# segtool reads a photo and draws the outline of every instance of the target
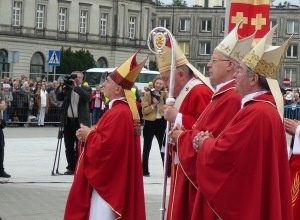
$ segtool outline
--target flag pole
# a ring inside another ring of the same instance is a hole
[[[224,35],[224,39],[228,34],[229,26],[230,8],[231,4],[231,0],[226,0],[226,4],[225,15],[225,26]]]

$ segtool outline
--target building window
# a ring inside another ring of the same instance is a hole
[[[190,42],[179,42],[179,45],[185,55],[189,55],[190,53]]]
[[[270,19],[270,29],[272,29],[277,23],[275,19]],[[275,31],[276,31],[276,30],[275,29]]]
[[[105,35],[107,34],[107,30],[108,14],[106,13],[101,13],[100,20],[100,35]]]
[[[67,15],[67,8],[60,7],[59,10],[59,19],[58,23],[59,21],[58,27],[59,25],[59,31],[66,31],[66,27]]]
[[[207,8],[209,7],[209,2],[210,1],[206,0],[204,2],[204,7]]]
[[[30,73],[44,73],[45,71],[44,72],[44,67],[45,65],[44,60],[41,54],[37,52],[37,53],[34,54],[31,59],[30,64]]]
[[[180,31],[183,32],[190,32],[190,28],[191,24],[190,19],[180,19]]]
[[[136,21],[136,17],[130,16],[129,25],[129,37],[130,39],[134,39],[135,37],[135,33]]]
[[[86,10],[81,10],[80,13],[80,27],[79,32],[82,34],[86,34],[87,32],[88,16],[88,11]]]
[[[297,58],[297,51],[298,45],[290,45],[287,51],[286,56],[288,58]]]
[[[225,32],[225,19],[221,19],[220,28],[220,32],[223,33]]]
[[[45,9],[45,5],[38,4],[37,6],[36,17],[36,28],[39,29],[43,29],[44,27],[44,21]]]
[[[199,64],[198,67],[199,71],[205,76],[209,74],[207,66],[207,64]]]
[[[18,1],[14,2],[13,9],[13,26],[20,26],[21,24],[21,20],[22,6],[22,2],[16,2]]]
[[[161,27],[165,27],[163,28],[169,29],[170,27],[170,19],[164,18],[159,20],[159,26]]]
[[[285,78],[289,78],[291,83],[291,86],[295,86],[296,84],[296,79],[297,81],[296,77],[297,69],[293,68],[285,68]]]
[[[99,68],[108,68],[108,64],[106,59],[104,57],[100,57],[97,61],[96,63],[96,67]]]
[[[202,55],[210,55],[210,51],[211,51],[210,47],[211,47],[209,42],[200,42],[199,45],[199,54]]]
[[[0,50],[0,73],[3,72],[9,72],[8,54],[7,51],[3,50]],[[3,77],[3,75],[0,76]]]
[[[287,34],[298,34],[299,30],[299,26],[297,22],[297,21],[288,20],[287,23]]]
[[[200,28],[201,32],[211,32],[212,27],[211,26],[211,20],[206,20],[208,19],[204,20],[201,20],[201,27]]]

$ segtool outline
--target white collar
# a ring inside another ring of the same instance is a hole
[[[226,82],[222,83],[221,83],[217,85],[216,86],[216,92],[217,92],[224,86],[235,80],[236,79],[233,79]]]
[[[241,108],[243,108],[245,103],[252,99],[253,99],[253,98],[268,92],[269,91],[264,90],[262,91],[260,91],[252,93],[245,95],[242,99],[242,103]]]
[[[122,97],[114,99],[109,102],[109,108],[110,110],[112,106],[115,101],[120,100],[124,100],[125,98],[126,97]]]

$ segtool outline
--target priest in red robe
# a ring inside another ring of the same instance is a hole
[[[78,161],[73,183],[68,198],[66,206],[64,220],[113,220],[117,219],[132,220],[146,220],[141,159],[140,134],[140,121],[138,112],[133,93],[130,90],[146,60],[137,65],[136,58],[137,51],[135,54],[108,76],[103,85],[105,96],[110,99],[109,108],[103,116],[98,122],[95,129],[91,130],[87,127],[82,125],[76,134],[78,139],[86,143]]]
[[[173,96],[177,98],[174,105],[164,105],[164,116],[166,120],[172,123],[183,125],[186,128],[190,129],[209,103],[213,94],[213,90],[208,79],[202,74],[192,65],[188,61],[176,41],[174,47],[176,54],[176,68],[174,76],[175,78]],[[185,176],[182,169],[178,164],[178,159],[176,151],[177,146],[172,146],[172,174],[168,208],[167,219],[187,219],[191,212],[188,200],[194,200],[196,193],[196,188],[191,184],[190,184],[184,188],[177,189],[177,179],[181,176]],[[167,45],[161,49],[163,53],[157,53],[156,58],[159,70],[162,78],[165,83],[165,87],[170,87],[170,76],[171,54],[172,46],[169,39],[167,39]],[[160,40],[164,37],[157,34],[154,39],[154,45],[161,45]],[[185,196],[184,200],[178,197],[174,197],[176,191],[177,196],[177,190]]]
[[[238,34],[238,30],[240,23],[226,37],[215,49],[211,59],[207,66],[209,67],[210,78],[216,85],[217,91],[213,96],[211,101],[204,111],[190,130],[183,131],[179,129],[173,131],[171,137],[174,142],[177,142],[178,150],[177,150],[179,162],[182,169],[182,175],[177,175],[176,184],[176,189],[174,195],[174,201],[177,201],[177,207],[180,207],[181,203],[189,203],[189,210],[182,210],[181,216],[186,215],[188,219],[208,219],[215,220],[216,216],[208,205],[200,191],[196,191],[194,196],[184,194],[184,192],[189,188],[189,185],[193,185],[195,189],[197,189],[196,162],[197,154],[193,148],[192,141],[196,134],[203,130],[207,130],[211,131],[214,137],[217,137],[234,116],[241,109],[241,95],[238,94],[235,89],[235,81],[233,77],[236,71],[237,67],[244,55],[245,55],[250,51],[252,42],[254,38],[254,34],[246,38],[240,39]],[[172,219],[179,219],[174,216]],[[197,178],[201,178],[200,174]],[[195,205],[197,208],[193,209]],[[196,197],[196,199],[191,199]]]
[[[286,51],[289,45],[290,39],[280,46],[272,46],[272,37],[276,27],[274,27],[243,59],[235,75],[237,91],[242,95],[242,108],[235,116],[218,137],[212,137],[211,131],[201,131],[193,140],[194,148],[198,151],[197,166],[197,175],[202,176],[198,180],[198,190],[202,192],[208,204],[220,219],[228,219],[233,220],[237,219],[250,220],[256,219],[289,220],[293,219],[292,208],[291,185],[285,134],[282,118],[283,100],[278,83],[275,79]]]

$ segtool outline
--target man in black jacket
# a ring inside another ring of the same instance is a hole
[[[71,75],[70,79],[65,80],[65,85],[59,87],[57,91],[57,101],[64,101],[63,106],[64,111],[61,117],[65,117],[61,121],[63,120],[63,124],[64,128],[63,130],[65,147],[66,149],[66,157],[68,165],[66,166],[67,170],[64,174],[73,176],[78,157],[78,149],[77,145],[78,143],[76,135],[76,131],[80,128],[80,124],[90,127],[91,126],[91,122],[89,110],[89,102],[91,98],[92,94],[92,90],[89,86],[82,85],[83,77],[83,73],[79,71],[74,71]]]

